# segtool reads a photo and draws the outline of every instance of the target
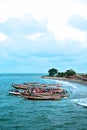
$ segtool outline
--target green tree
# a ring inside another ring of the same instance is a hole
[[[49,68],[48,74],[49,72],[49,76],[55,76],[58,72],[58,70],[54,68],[50,69]]]
[[[77,73],[72,69],[68,70],[65,72],[66,77],[67,76],[73,76]]]
[[[65,76],[65,72],[58,72],[58,77],[64,77]]]

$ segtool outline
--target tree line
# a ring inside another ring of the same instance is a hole
[[[59,72],[58,69],[54,68],[52,68],[48,70],[48,72],[49,76],[53,76],[62,77],[70,77],[76,75],[76,72],[72,69],[67,70],[64,72]]]

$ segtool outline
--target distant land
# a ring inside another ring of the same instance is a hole
[[[67,70],[64,72],[58,72],[58,70],[54,68],[50,69],[48,71],[49,74],[45,76],[42,76],[42,78],[48,79],[59,80],[71,82],[79,83],[80,84],[87,85],[87,74],[83,73],[77,73],[72,69]]]

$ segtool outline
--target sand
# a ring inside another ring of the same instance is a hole
[[[80,84],[85,85],[87,86],[87,81],[81,80],[74,78],[69,78],[61,77],[63,78],[59,77],[54,77],[44,76],[41,78],[46,79],[48,79],[59,80],[63,81],[72,82]]]

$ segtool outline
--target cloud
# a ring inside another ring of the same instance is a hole
[[[87,19],[87,3],[83,3],[73,0],[54,0],[36,0],[32,0],[32,2],[29,0],[13,0],[15,1],[9,0],[7,1],[3,0],[5,1],[1,3],[0,12],[0,22],[2,22],[8,20],[9,18],[13,18],[24,19],[26,14],[27,14],[31,15],[33,19],[37,20],[39,22],[44,23],[45,21],[45,26],[46,26],[49,32],[53,33],[54,37],[62,42],[62,41],[71,40],[75,40],[81,42],[83,44],[82,40],[84,41],[86,37],[85,34],[85,32],[82,32],[78,29],[72,26],[68,25],[68,22],[70,18],[74,15],[78,15],[82,17],[83,19]],[[78,37],[79,35],[79,39]],[[33,39],[32,37],[31,39]]]
[[[37,68],[43,70],[44,68],[55,67],[59,66],[59,68],[73,67],[73,66],[77,67],[78,65],[80,69],[80,64],[86,63],[85,58],[86,60],[87,46],[87,42],[86,44],[87,38],[87,30],[86,26],[87,18],[87,2],[83,2],[80,0],[48,0],[0,0],[0,50],[0,56],[2,60],[2,64],[8,62],[9,66],[12,63],[16,65],[16,71],[18,71],[17,66],[23,70],[23,64],[28,71],[28,67],[29,65],[32,71],[34,67],[38,72]]]
[[[43,36],[44,34],[40,32],[38,32],[28,35],[24,36],[25,39],[33,41],[33,40],[37,40]]]
[[[81,31],[87,31],[87,20],[86,20],[79,16],[75,15],[76,16],[72,16],[68,22],[69,25],[74,27],[75,28],[79,29]]]
[[[8,36],[7,36],[3,33],[0,32],[0,42],[7,41],[9,39]]]
[[[55,37],[61,42],[68,41],[69,40],[76,41],[82,43],[86,41],[86,38],[87,32],[78,30],[78,29],[72,26],[67,25],[63,27],[63,26],[62,24],[61,30],[62,31],[58,30],[58,27],[54,27],[55,25],[53,27],[51,26],[50,25],[50,30],[53,32]]]
[[[65,41],[60,42],[60,40],[55,40],[54,36],[49,32],[47,31],[46,27],[38,22],[37,22],[32,19],[33,22],[29,24],[24,24],[24,20],[12,19],[11,18],[8,22],[2,23],[0,25],[0,30],[4,32],[6,32],[6,34],[9,34],[9,42],[5,42],[3,47],[3,43],[1,43],[2,45],[2,50],[3,50],[10,53],[10,54],[14,56],[14,55],[18,57],[22,57],[35,56],[35,55],[39,57],[48,57],[46,56],[52,57],[63,54],[64,56],[65,54],[68,55],[74,54],[77,55],[79,51],[80,53],[80,49],[82,49],[80,43],[76,41],[77,37],[77,33],[74,34],[74,31],[73,33],[75,40],[71,41],[73,40],[68,39]],[[83,38],[82,35],[82,31],[81,34],[78,35],[78,40],[80,35],[81,42],[84,40],[84,36]],[[69,33],[69,34],[72,39],[72,33]],[[75,31],[78,32],[78,30]],[[82,37],[82,40],[81,38]]]

